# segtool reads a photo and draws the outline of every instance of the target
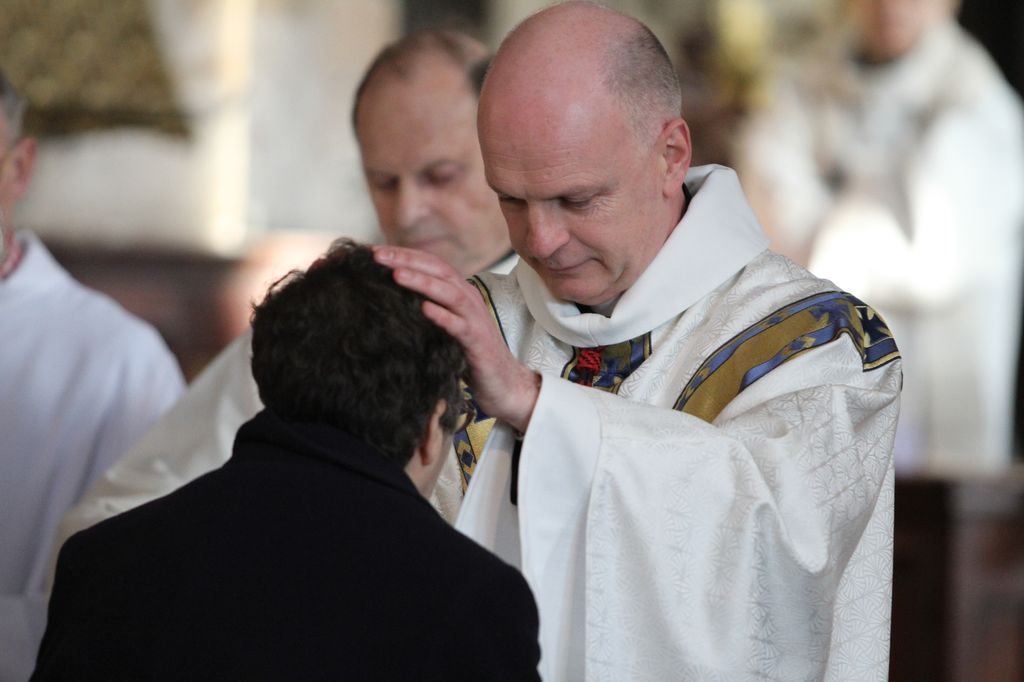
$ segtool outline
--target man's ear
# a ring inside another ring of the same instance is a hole
[[[424,497],[429,497],[440,473],[442,460],[448,449],[448,435],[440,424],[440,419],[447,408],[447,403],[442,398],[437,404],[427,423],[426,427],[422,436],[405,468],[407,474]]]
[[[691,164],[692,156],[692,148],[689,128],[685,120],[677,117],[666,124],[662,131],[660,138],[662,142],[660,147],[664,172],[664,184],[663,191],[667,196],[676,194],[680,192]]]
[[[33,174],[37,150],[37,144],[34,138],[27,137],[19,140],[11,150],[2,170],[4,176],[0,181],[10,194],[12,202],[19,200],[26,190]]]

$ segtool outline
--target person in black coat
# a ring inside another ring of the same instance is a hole
[[[253,313],[253,372],[266,409],[239,429],[230,462],[171,494],[73,535],[60,552],[46,629],[33,680],[536,680],[539,657],[537,607],[520,573],[447,525],[425,499],[434,485],[466,403],[459,379],[466,365],[458,343],[422,315],[422,298],[393,284],[391,271],[374,263],[369,248],[344,241],[303,273],[292,273],[274,286]]]

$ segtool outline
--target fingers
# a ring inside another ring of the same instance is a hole
[[[373,251],[375,260],[381,264],[396,269],[405,269],[417,271],[435,277],[447,279],[452,278],[463,280],[462,276],[444,260],[433,254],[424,251],[388,245],[375,245]]]
[[[441,306],[431,301],[424,301],[422,310],[425,316],[432,322],[443,329],[464,346],[467,346],[469,326],[464,318]]]
[[[395,268],[393,272],[395,281],[403,287],[414,291],[433,301],[447,307],[457,307],[465,304],[464,290],[466,285],[464,281],[460,279],[453,281],[424,273],[420,271],[401,268]]]
[[[479,406],[489,414],[505,421],[522,432],[526,430],[539,390],[540,377],[517,361],[506,346],[478,291],[453,268],[438,257],[425,252],[399,247],[386,245],[374,247],[374,257],[377,262],[392,269],[396,283],[426,297],[422,309],[425,316],[456,339],[464,349],[470,370],[470,382]]]
[[[374,256],[376,261],[393,269],[395,281],[400,285],[415,292],[458,315],[480,300],[476,290],[469,286],[461,275],[441,259],[431,254],[401,247],[383,246],[374,248]]]

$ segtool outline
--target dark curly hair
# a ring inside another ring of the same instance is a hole
[[[463,399],[460,378],[467,366],[458,342],[422,314],[423,297],[395,284],[391,269],[374,262],[371,248],[341,239],[305,272],[293,271],[272,285],[262,303],[253,307],[252,369],[262,403],[282,417],[296,421],[329,423],[364,441],[404,467],[422,438],[438,400],[446,400],[447,408],[439,421],[445,432],[452,432]]]

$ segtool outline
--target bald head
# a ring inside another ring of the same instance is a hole
[[[528,18],[512,31],[501,46],[492,69],[498,79],[517,71],[524,79],[547,80],[549,88],[576,85],[592,92],[595,87],[607,93],[626,114],[637,132],[643,134],[659,129],[664,122],[681,115],[681,93],[677,74],[666,51],[648,27],[631,17],[597,3],[577,0],[553,6]]]
[[[680,219],[686,201],[681,187],[690,163],[690,133],[680,115],[678,82],[668,57],[650,31],[636,20],[594,3],[568,2],[543,11],[521,23],[501,45],[484,84],[479,105],[478,127],[487,180],[499,196],[513,247],[557,298],[588,306],[610,306],[646,270]]]

